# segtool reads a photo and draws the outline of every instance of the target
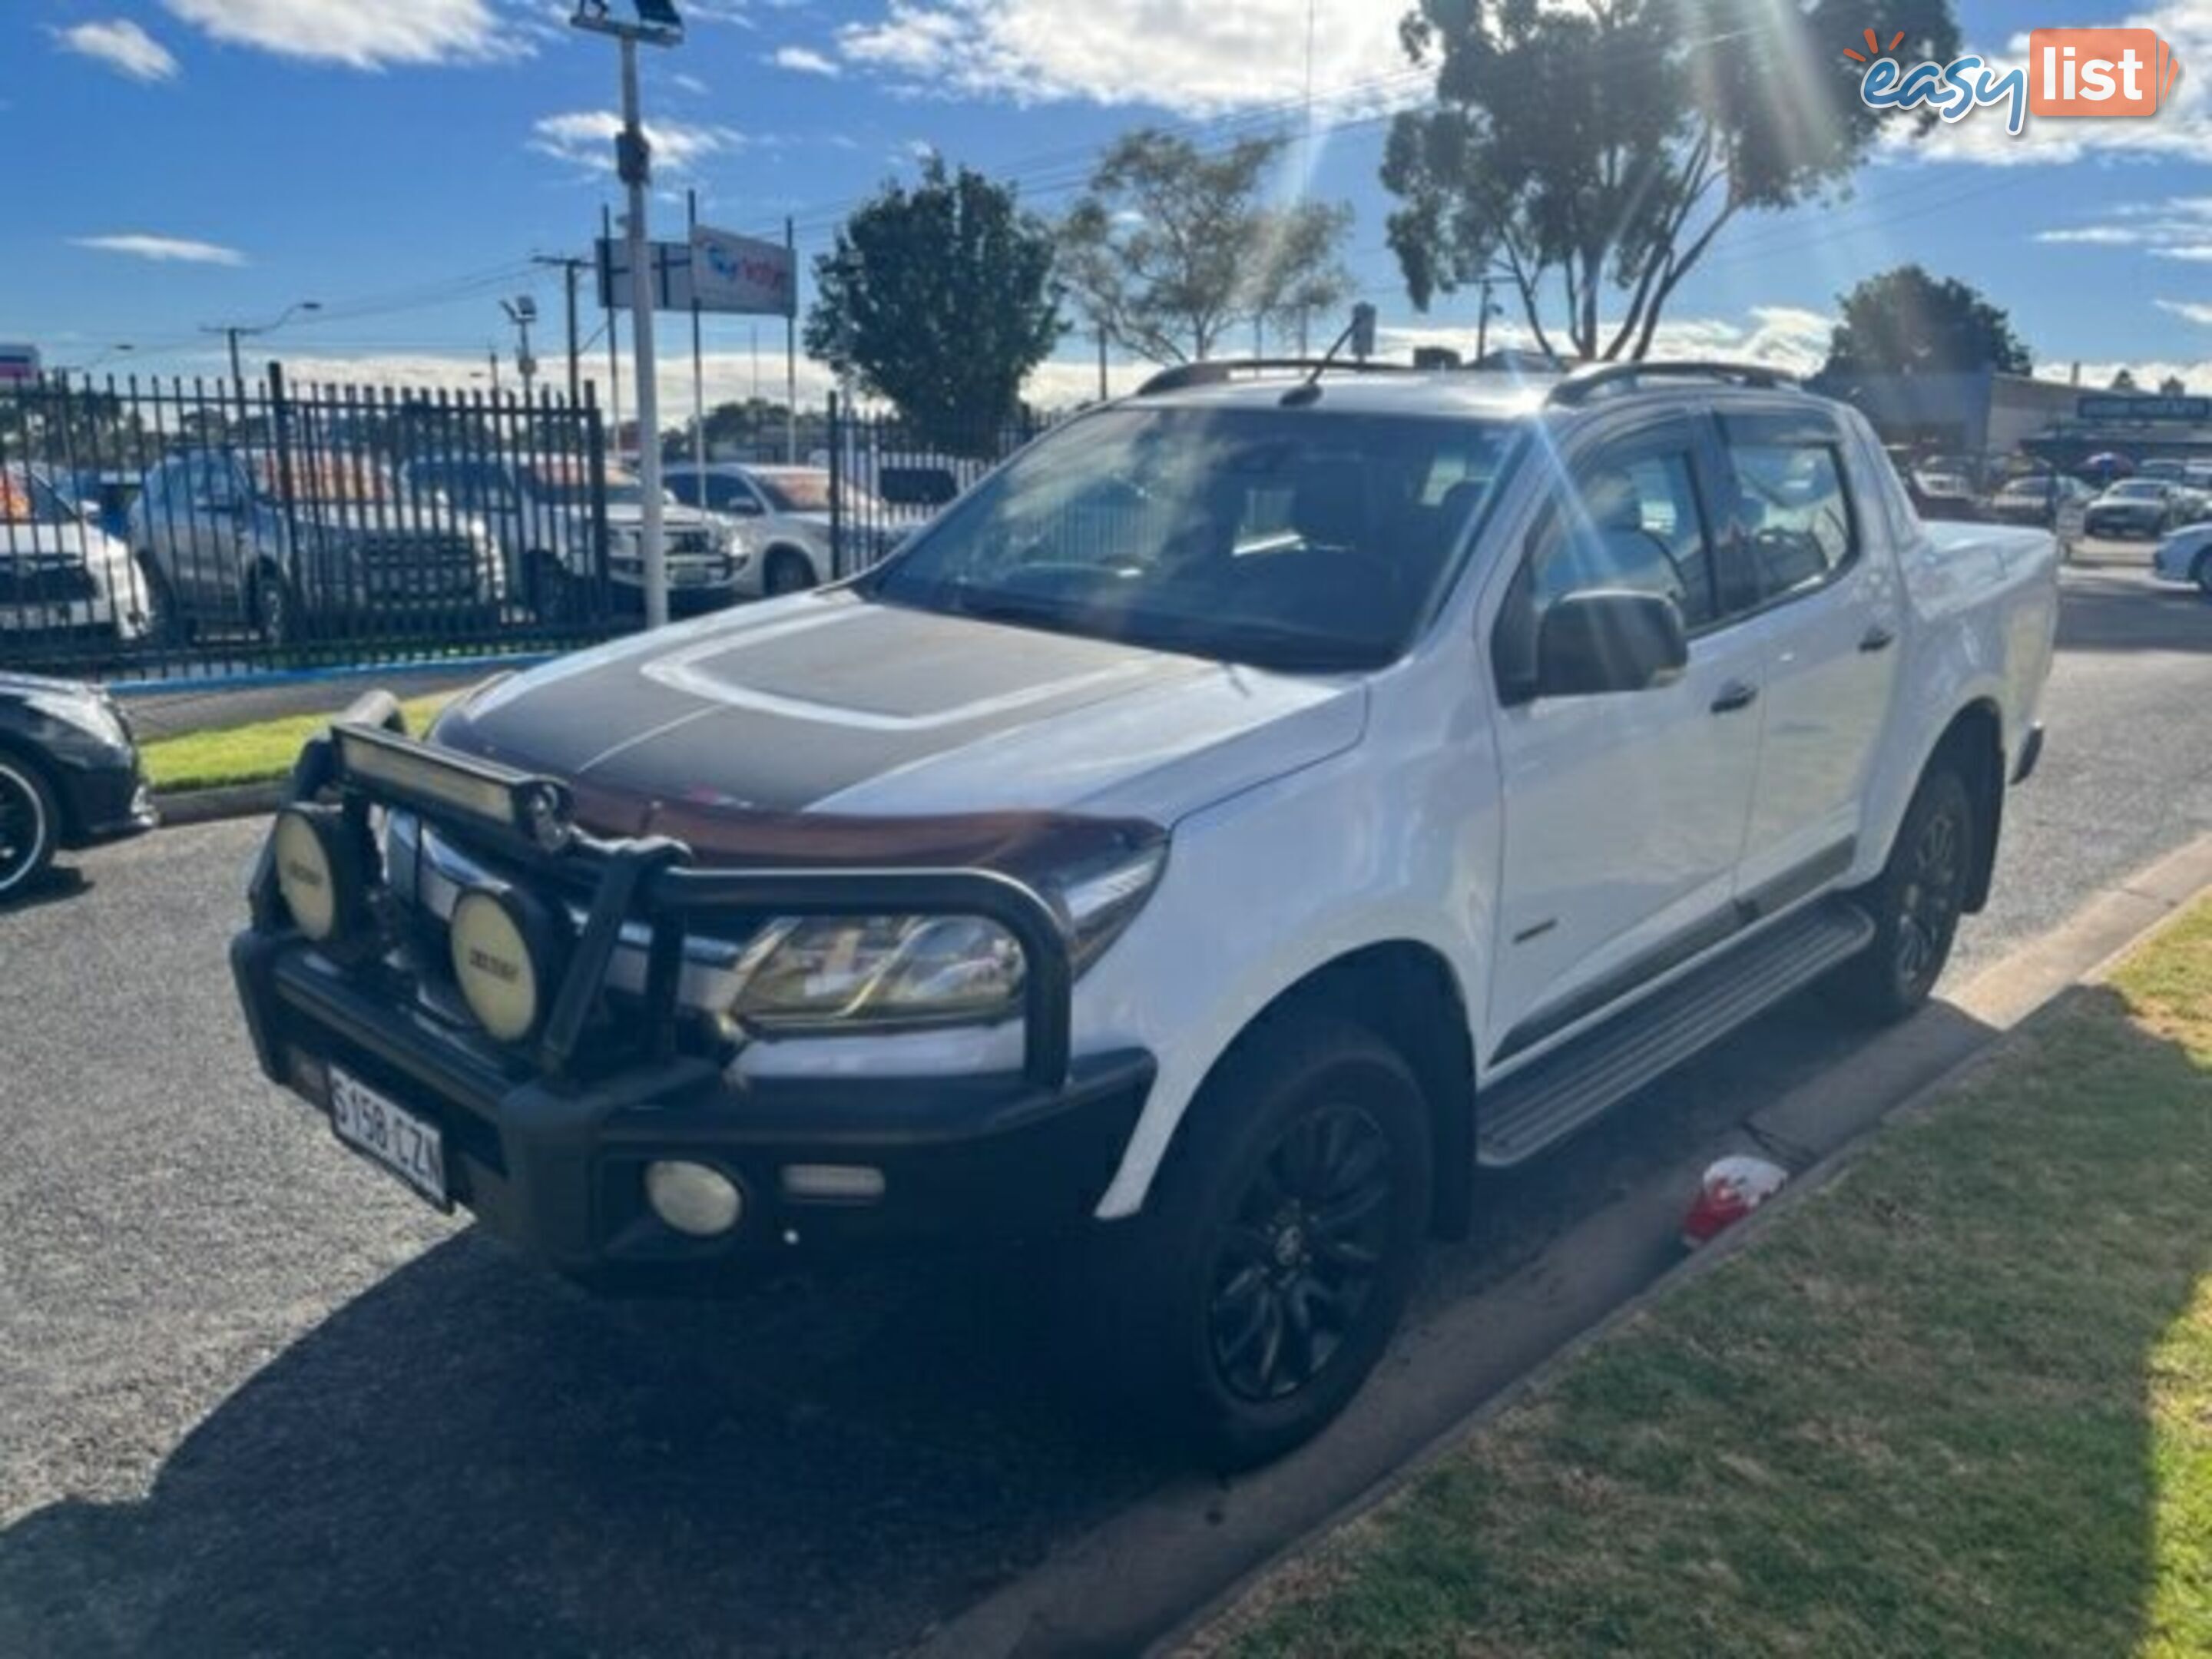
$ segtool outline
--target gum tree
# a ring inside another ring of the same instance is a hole
[[[1857,96],[1863,64],[1844,56],[1871,27],[1901,61],[1955,56],[1959,35],[1948,0],[1422,0],[1401,24],[1411,60],[1437,71],[1436,103],[1395,118],[1382,178],[1398,201],[1388,233],[1417,307],[1491,274],[1517,295],[1529,328],[1546,353],[1609,361],[1647,355],[1667,305],[1729,225],[1743,215],[1840,199],[1885,119]]]

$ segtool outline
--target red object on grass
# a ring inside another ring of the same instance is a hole
[[[1686,1218],[1682,1231],[1683,1242],[1691,1249],[1702,1245],[1753,1212],[1786,1182],[1789,1172],[1768,1160],[1748,1157],[1731,1157],[1712,1164],[1705,1174],[1698,1196]]]

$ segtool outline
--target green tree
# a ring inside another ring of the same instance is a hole
[[[1022,382],[1050,353],[1063,331],[1051,283],[1055,245],[1048,225],[1020,210],[1013,191],[965,167],[950,175],[940,159],[932,158],[912,189],[892,183],[853,214],[815,267],[818,296],[804,328],[807,349],[865,391],[889,401],[913,428],[917,441],[960,453],[993,443],[999,428],[1019,412]]]
[[[1421,0],[1401,26],[1409,58],[1437,73],[1436,104],[1397,116],[1387,145],[1382,179],[1399,201],[1388,232],[1416,307],[1491,275],[1517,292],[1527,322],[1544,352],[1609,361],[1647,355],[1663,313],[1680,285],[1738,216],[1839,197],[1884,118],[1859,98],[1861,66],[1843,55],[1869,26],[1885,41],[1901,33],[1899,59],[1954,57],[1959,33],[1945,0]]]
[[[1952,278],[1938,280],[1917,264],[1906,264],[1865,280],[1839,300],[1840,317],[1832,331],[1826,374],[1922,374],[1989,370],[2022,374],[2032,372],[2032,355],[2011,328],[2008,314],[1969,285]]]
[[[1208,358],[1233,329],[1256,322],[1279,325],[1299,313],[1330,310],[1348,296],[1352,285],[1339,256],[1352,218],[1349,205],[1311,203],[1274,205],[1265,200],[1267,179],[1285,145],[1280,138],[1249,137],[1213,154],[1167,132],[1148,129],[1127,133],[1106,152],[1061,229],[1063,279],[1094,323],[1124,348],[1156,362],[1176,362]]]

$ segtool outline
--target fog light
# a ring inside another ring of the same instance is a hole
[[[328,807],[291,805],[278,812],[272,834],[272,852],[279,891],[295,926],[309,939],[321,944],[351,928],[362,910],[368,881],[365,862],[337,811]]]
[[[742,1217],[744,1203],[739,1188],[728,1176],[710,1166],[684,1161],[653,1161],[645,1167],[644,1183],[647,1199],[657,1217],[672,1229],[694,1237],[710,1238],[732,1231]]]
[[[882,1199],[886,1187],[883,1170],[876,1167],[829,1164],[799,1164],[785,1166],[780,1176],[785,1194],[796,1200],[821,1202],[872,1203]]]

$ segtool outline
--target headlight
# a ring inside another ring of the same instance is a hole
[[[995,923],[968,915],[781,919],[763,928],[737,965],[739,988],[729,1012],[742,1024],[763,1031],[988,1023],[1012,1014],[1019,1006],[1024,981],[1024,960],[1015,939]],[[1167,843],[1161,842],[1072,870],[1048,885],[1047,896],[1059,909],[1069,936],[1072,966],[1079,974],[1097,957],[1142,908],[1164,866]]]
[[[52,721],[94,737],[111,748],[127,748],[131,741],[115,710],[101,696],[43,692],[32,695],[27,700],[29,706]]]

